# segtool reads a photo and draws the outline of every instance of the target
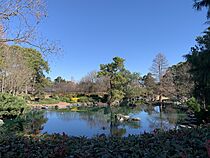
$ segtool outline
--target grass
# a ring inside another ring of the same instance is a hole
[[[47,99],[43,99],[37,102],[33,102],[36,104],[57,104],[61,101],[55,99],[49,98]]]

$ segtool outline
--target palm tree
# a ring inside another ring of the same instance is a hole
[[[204,8],[207,8],[208,9],[207,14],[207,19],[209,19],[210,17],[210,0],[194,0],[194,5],[193,6],[196,10],[200,10]]]

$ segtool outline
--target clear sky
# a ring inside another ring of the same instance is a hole
[[[204,24],[206,20],[206,11],[198,12],[192,8],[193,0],[151,0],[153,1],[145,0],[48,0],[48,17],[40,27],[42,33],[51,40],[59,40],[63,50],[62,54],[52,58],[49,62],[51,69],[49,76],[53,79],[59,75],[68,80],[73,76],[75,80],[78,80],[92,70],[98,70],[100,64],[111,62],[113,57],[118,56],[126,59],[125,66],[131,71],[139,72],[142,75],[147,73],[152,64],[153,59],[157,53],[161,52],[165,54],[168,60],[170,65],[175,64],[184,60],[182,56],[190,51],[190,47],[195,46],[195,37],[201,35],[207,26]]]

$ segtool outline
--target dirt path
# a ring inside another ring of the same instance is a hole
[[[66,106],[67,106],[71,103],[62,102],[60,102],[56,104],[30,104],[30,106],[35,107],[41,107],[46,106],[51,107],[58,106],[58,108],[66,108]]]

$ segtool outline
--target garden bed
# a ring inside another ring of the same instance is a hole
[[[0,140],[0,156],[5,158],[10,157],[22,157],[35,157],[39,158],[46,157],[69,157],[67,158],[74,157],[132,157],[180,157],[184,158],[191,157],[207,158],[210,154],[210,127],[204,126],[206,127],[201,127],[192,129],[172,130],[167,132],[155,131],[152,133],[146,133],[142,135],[131,135],[127,137],[107,137],[103,135],[91,138],[81,137],[70,137],[65,134],[61,135],[57,134],[50,135],[46,134],[42,135],[16,136],[14,135],[10,136],[8,135]]]

